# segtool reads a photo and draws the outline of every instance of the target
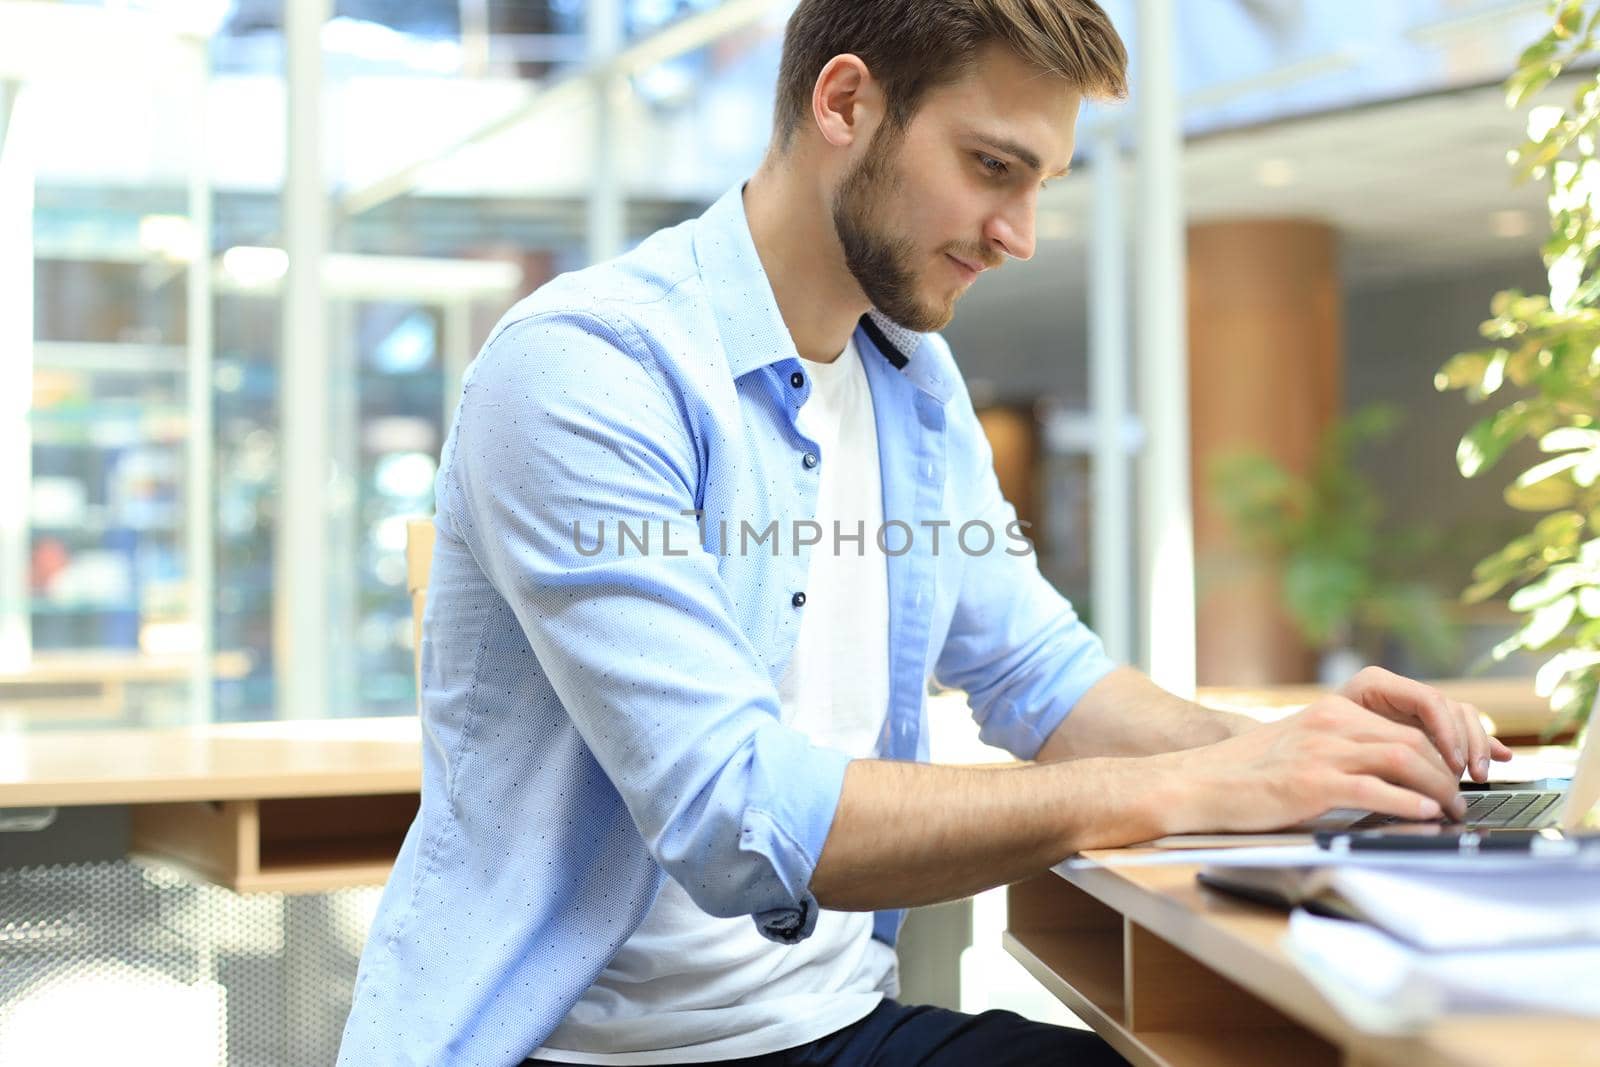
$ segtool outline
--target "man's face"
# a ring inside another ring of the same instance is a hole
[[[921,333],[942,329],[953,317],[954,305],[982,269],[994,269],[1008,256],[1024,259],[1032,257],[1037,197],[1043,182],[1064,172],[1070,160],[1081,94],[1058,77],[1040,72],[997,45],[986,50],[962,80],[928,92],[908,127],[898,132],[881,123],[864,153],[835,188],[832,210],[836,231],[852,274],[873,306],[898,324]]]

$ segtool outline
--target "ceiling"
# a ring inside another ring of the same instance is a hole
[[[1190,220],[1297,216],[1325,219],[1340,231],[1345,285],[1360,286],[1390,279],[1450,273],[1467,264],[1535,257],[1546,225],[1543,188],[1538,182],[1515,186],[1504,153],[1522,140],[1526,111],[1507,109],[1502,89],[1496,85],[1275,123],[1193,139],[1184,147],[1184,197]],[[1041,257],[1057,260],[1062,268],[1082,259],[1092,202],[1091,163],[1042,199],[1040,215]],[[1125,196],[1130,214],[1137,209],[1131,171]]]
[[[1504,153],[1521,140],[1524,118],[1506,108],[1501,88],[1493,86],[1281,122],[1192,139],[1184,148],[1185,205],[1191,219],[1310,217],[1329,221],[1340,233],[1342,287],[1347,295],[1433,280],[1539,276],[1539,248],[1546,225],[1543,191],[1537,183],[1514,187]],[[976,389],[985,382],[1009,395],[1038,392],[1086,403],[1087,237],[1094,211],[1092,161],[1041,197],[1038,252],[1032,262],[1010,265],[974,285],[946,332]],[[1500,237],[1493,221],[1499,212],[1521,212],[1524,234]],[[1123,196],[1130,219],[1137,211],[1132,167],[1128,168]],[[1441,331],[1456,330],[1459,312],[1435,309]],[[1278,169],[1282,184],[1262,184],[1262,170]],[[1468,314],[1467,339],[1481,316]],[[1444,352],[1456,340],[1435,338]],[[1494,286],[1485,281],[1484,305]]]

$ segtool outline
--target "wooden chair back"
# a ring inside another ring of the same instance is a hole
[[[421,632],[435,536],[434,521],[429,518],[408,521],[406,550],[407,572],[406,584],[412,607],[414,675],[417,685],[419,708],[421,693],[420,670]]]

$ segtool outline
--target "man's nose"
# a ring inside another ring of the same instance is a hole
[[[991,245],[996,247],[1006,255],[1019,260],[1030,260],[1034,255],[1036,243],[1036,198],[1030,195],[1008,205],[1007,209],[992,216],[986,229],[985,235]]]

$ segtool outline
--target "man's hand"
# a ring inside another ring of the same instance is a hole
[[[1343,697],[1391,721],[1421,728],[1457,777],[1469,771],[1475,781],[1486,782],[1490,760],[1507,761],[1513,754],[1504,744],[1488,735],[1483,726],[1478,711],[1473,705],[1452,700],[1427,685],[1376,667],[1367,667],[1354,676],[1340,691]]]
[[[1119,669],[1097,683],[1049,738],[1034,763],[984,768],[931,766],[861,759],[849,764],[838,809],[810,883],[822,907],[840,910],[874,910],[939,902],[1026,878],[1079,851],[1122,846],[1173,834],[1209,831],[1268,832],[1301,823],[1334,809],[1361,809],[1420,821],[1464,814],[1458,790],[1461,766],[1481,753],[1504,760],[1510,751],[1484,734],[1472,706],[1450,701],[1428,686],[1375,669],[1363,670],[1340,695],[1327,695],[1287,719],[1265,723],[1200,707],[1162,691],[1136,671]]]
[[[1465,808],[1458,796],[1459,773],[1453,773],[1429,736],[1417,727],[1402,724],[1342,696],[1328,695],[1287,719],[1257,727],[1225,741],[1150,758],[1164,779],[1177,785],[1185,799],[1173,814],[1171,833],[1207,831],[1267,831],[1293,825],[1338,808],[1364,809],[1416,820],[1433,820],[1445,812],[1458,819]],[[1434,716],[1448,726],[1443,707]]]

